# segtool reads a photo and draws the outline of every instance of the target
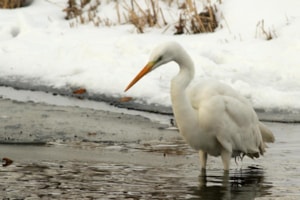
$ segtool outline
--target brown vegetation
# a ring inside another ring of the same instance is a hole
[[[218,24],[215,16],[216,8],[208,4],[203,11],[199,13],[195,4],[195,3],[190,0],[186,0],[179,8],[183,10],[182,11],[179,17],[178,23],[179,24],[175,25],[176,30],[175,34],[191,33],[195,34],[199,33],[214,32],[215,28],[217,28]]]
[[[97,0],[92,3],[91,4],[91,0],[81,0],[79,4],[78,4],[76,0],[68,0],[67,5],[67,7],[62,11],[66,12],[66,17],[64,17],[68,20],[73,19],[75,19],[75,22],[70,22],[70,26],[73,27],[79,23],[80,24],[86,24],[90,22],[92,22],[95,26],[99,26],[101,20],[97,15],[97,9],[99,5],[100,7],[100,0]],[[85,13],[84,11],[87,7],[87,11]]]
[[[171,6],[171,5],[179,2],[172,0],[157,1],[159,0],[147,0],[141,1],[134,0],[114,1],[116,9],[116,13],[118,20],[118,24],[133,24],[139,33],[145,33],[145,28],[152,27],[157,27],[159,28],[164,27],[169,24],[164,17],[164,12],[159,4],[163,2],[167,5]],[[215,15],[216,7],[211,5],[209,0],[207,2],[205,8],[202,12],[198,12],[195,1],[191,0],[185,0],[183,4],[178,6],[181,11],[179,18],[175,25],[175,34],[191,34],[213,32],[218,25]],[[97,10],[100,5],[100,1],[86,0],[68,0],[68,4],[64,11],[67,14],[65,19],[74,21],[70,21],[70,26],[73,27],[79,24],[86,24],[92,22],[96,26],[98,26],[104,22],[104,25],[108,26],[112,25],[109,19],[101,20],[98,15]]]
[[[25,5],[26,1],[27,0],[0,0],[0,8],[11,9],[15,8],[22,7]]]
[[[262,20],[257,23],[256,36],[257,37],[262,35],[266,40],[271,40],[275,37],[277,37],[275,31],[273,30],[272,32],[270,28],[267,32],[265,29],[264,22],[264,20]]]
[[[147,27],[151,27],[158,26],[158,27],[162,26],[162,25],[160,25],[159,21],[163,21],[163,25],[165,25],[167,24],[164,17],[163,13],[159,5],[158,1],[150,0],[146,0],[146,2],[147,8],[143,10],[136,0],[131,0],[131,4],[129,6],[125,1],[123,6],[127,12],[128,13],[123,15],[126,21],[134,25],[137,29],[139,33],[144,33],[144,28]],[[118,16],[120,16],[119,9],[118,11]]]

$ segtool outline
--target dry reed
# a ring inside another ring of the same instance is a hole
[[[162,11],[159,7],[159,5],[158,1],[152,0],[145,0],[147,7],[146,9],[142,9],[142,8],[139,3],[135,0],[131,0],[130,5],[127,4],[129,3],[124,2],[123,7],[127,12],[127,14],[124,14],[124,17],[127,22],[133,24],[137,29],[139,33],[144,33],[145,26],[146,27],[152,27],[156,26],[160,27],[159,21],[163,21],[163,24],[167,24]],[[118,16],[120,16],[119,9],[118,11]]]
[[[208,4],[203,11],[199,13],[195,4],[196,3],[191,0],[186,0],[180,7],[181,10],[182,8],[182,13],[180,14],[178,22],[175,26],[176,31],[175,34],[191,33],[195,34],[199,33],[214,32],[218,25],[215,15],[216,9],[216,7],[211,6],[208,2]]]
[[[275,37],[277,37],[275,32],[274,30],[272,31],[269,29],[268,33],[265,29],[264,20],[262,20],[257,23],[256,32],[256,39],[257,37],[262,35],[266,40],[271,40]]]
[[[144,2],[136,0],[125,0],[121,1],[113,1],[115,5],[117,20],[117,24],[133,24],[138,33],[144,33],[146,28],[156,27],[160,28],[169,25],[165,18],[163,10],[159,4],[163,2],[167,5],[174,6],[175,0],[166,0],[162,1],[154,0],[144,0]],[[175,26],[176,31],[175,34],[191,34],[213,32],[218,25],[215,15],[216,7],[211,6],[210,1],[208,0],[205,10],[199,13],[194,0],[185,0],[183,4],[179,7],[182,11]],[[108,19],[101,19],[97,13],[97,9],[100,5],[100,0],[68,0],[67,8],[63,9],[66,14],[66,20],[75,19],[70,22],[70,26],[73,27],[79,24],[86,24],[91,22],[96,26],[103,24],[110,27],[113,23]]]
[[[26,1],[27,0],[0,0],[0,8],[9,9],[17,8],[22,7],[25,5]]]
[[[81,0],[79,4],[78,4],[76,0],[68,0],[67,5],[67,7],[62,11],[66,12],[66,17],[64,18],[68,20],[75,19],[75,23],[74,21],[69,22],[71,27],[75,27],[78,23],[81,24],[86,24],[92,22],[95,26],[99,26],[100,22],[101,24],[101,19],[97,15],[97,9],[100,5],[100,0],[93,1],[89,0]]]

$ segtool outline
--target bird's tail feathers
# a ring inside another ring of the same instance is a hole
[[[275,138],[271,130],[268,129],[263,123],[259,122],[259,128],[262,136],[263,142],[272,143],[275,141]]]

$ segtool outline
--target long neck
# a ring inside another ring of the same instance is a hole
[[[188,129],[193,126],[196,122],[197,116],[196,112],[193,108],[189,99],[187,95],[186,89],[194,77],[194,66],[193,62],[188,54],[185,51],[180,53],[180,57],[175,60],[178,64],[180,66],[180,70],[178,74],[172,79],[171,84],[171,96],[173,111],[180,131],[183,135],[188,132]]]

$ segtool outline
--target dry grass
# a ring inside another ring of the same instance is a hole
[[[122,6],[124,7],[127,12],[128,13],[123,13],[125,20],[129,23],[133,24],[137,29],[139,33],[144,33],[144,29],[147,27],[152,27],[156,26],[160,27],[167,24],[162,11],[159,6],[159,1],[151,0],[145,0],[147,7],[146,9],[142,9],[139,3],[135,0],[131,0],[130,5],[129,5],[124,1]],[[117,9],[119,21],[120,23],[120,18],[121,14],[119,9]],[[162,20],[162,24],[158,23]],[[117,5],[117,8],[119,8],[119,5]]]
[[[271,31],[270,27],[268,31],[265,30],[264,20],[262,20],[257,23],[256,32],[256,38],[259,37],[263,37],[267,40],[271,40],[276,37],[277,37],[277,36],[274,30],[272,31]]]
[[[175,34],[181,34],[185,33],[192,34],[208,32],[214,32],[215,28],[218,26],[215,15],[216,8],[212,7],[208,1],[204,11],[199,13],[197,9],[194,1],[190,0],[186,0],[180,7],[182,11],[179,17],[179,19],[175,26],[176,31]],[[144,33],[145,28],[150,27],[162,27],[167,25],[168,23],[165,19],[163,11],[160,7],[158,0],[144,0],[147,8],[143,10],[137,0],[131,0],[130,5],[126,4],[125,0],[123,6],[127,12],[127,14],[123,14],[126,22],[133,24],[137,29],[139,33]],[[121,15],[119,9],[120,5],[117,5],[117,13],[119,21],[120,22]],[[171,6],[174,0],[169,0],[164,2]]]
[[[156,27],[160,28],[169,25],[165,18],[163,10],[161,8],[160,3],[171,6],[179,2],[175,0],[135,0],[123,0],[121,1],[109,1],[115,3],[116,13],[118,24],[133,24],[139,33],[144,33],[146,28],[152,27]],[[178,8],[182,11],[175,26],[175,34],[191,34],[213,32],[218,25],[215,15],[216,7],[211,5],[209,0],[207,2],[204,11],[198,12],[195,1],[189,0],[185,0],[183,4]],[[70,23],[71,28],[81,24],[86,24],[92,22],[95,26],[99,26],[100,23],[110,27],[112,23],[109,19],[101,20],[97,14],[97,9],[100,5],[100,0],[82,0],[78,4],[79,0],[68,0],[68,4],[64,11],[67,14],[65,18],[68,20],[74,19]]]
[[[70,27],[74,27],[79,24],[87,24],[91,22],[96,26],[97,26],[101,23],[101,19],[97,15],[97,9],[100,5],[100,0],[96,0],[92,2],[91,0],[81,0],[79,4],[78,4],[76,0],[68,0],[67,5],[67,7],[62,11],[66,12],[66,17],[64,18],[68,20],[75,19],[75,21],[70,21]]]
[[[25,5],[26,1],[27,0],[0,0],[0,8],[10,9],[22,7]]]
[[[144,33],[145,27],[152,27],[156,26],[161,27],[166,25],[167,23],[164,17],[162,10],[159,5],[159,0],[144,0],[144,2],[147,6],[146,8],[142,8],[141,1],[133,0],[128,1],[124,0],[122,1],[112,1],[115,3],[116,13],[118,20],[118,24],[133,24],[136,28],[139,33]],[[103,24],[106,26],[110,26],[114,23],[107,19],[101,19],[97,12],[98,7],[100,7],[100,0],[68,0],[67,7],[63,10],[66,14],[66,19],[70,21],[70,26],[75,27],[79,24],[87,24],[91,22],[96,26]],[[169,2],[174,0],[168,0]]]
[[[182,33],[194,34],[201,33],[214,32],[214,31],[218,25],[215,15],[216,9],[216,7],[213,7],[208,1],[204,10],[205,11],[203,11],[199,13],[196,6],[194,1],[190,0],[186,0],[180,7],[182,11],[179,17],[178,23],[179,24],[175,25],[176,30],[175,34],[184,34]]]

